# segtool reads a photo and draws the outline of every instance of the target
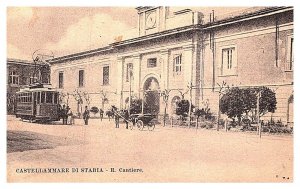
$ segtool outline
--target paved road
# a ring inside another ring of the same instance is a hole
[[[7,158],[8,182],[18,181],[27,182],[37,181],[60,182],[160,182],[281,182],[291,182],[293,178],[293,138],[289,136],[264,136],[260,139],[256,135],[249,133],[218,132],[214,130],[161,127],[160,125],[153,131],[125,130],[125,125],[121,125],[119,129],[114,128],[113,122],[91,119],[89,126],[83,126],[83,120],[76,120],[76,125],[70,126],[58,125],[44,125],[19,121],[12,117],[8,117],[8,131],[25,131],[50,136],[59,137],[66,142],[51,149],[28,150],[30,151],[8,153]],[[28,168],[51,168],[60,173],[18,173]],[[69,168],[70,172],[74,168],[78,168],[78,172],[62,173],[60,168]],[[112,172],[112,167],[117,172]],[[66,141],[78,141],[69,143]]]

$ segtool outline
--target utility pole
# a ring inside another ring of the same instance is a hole
[[[218,83],[216,84],[220,87],[219,88],[218,94],[219,92],[218,99],[219,97],[218,102],[218,112],[217,127],[217,131],[219,131],[219,125],[221,113],[220,107],[220,103],[221,95],[225,92],[222,90],[226,87],[226,83],[224,80],[221,85]],[[226,129],[227,132],[227,125],[225,129]]]
[[[189,120],[188,125],[190,129],[191,124],[191,120],[192,106],[192,86],[193,88],[192,81],[189,86],[188,84],[189,93],[190,97],[189,95],[190,100],[189,98],[190,103],[189,104]]]
[[[129,98],[128,113],[130,117],[131,100],[131,92],[132,78],[132,68],[129,68]]]
[[[258,134],[261,139],[261,134],[262,126],[260,120],[260,109],[259,102],[261,94],[260,90],[259,92],[258,90],[257,99],[257,116],[258,130]]]
[[[165,104],[164,111],[164,118],[163,119],[164,123],[163,127],[164,126],[166,125],[166,120],[167,108],[168,104],[169,94],[171,90],[166,89],[160,94],[163,98],[163,100]]]

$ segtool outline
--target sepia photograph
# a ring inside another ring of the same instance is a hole
[[[95,6],[91,7],[77,6],[47,6],[43,7],[13,6],[6,7],[7,56],[6,61],[6,173],[8,183],[66,182],[125,183],[294,183],[294,6],[202,6]]]

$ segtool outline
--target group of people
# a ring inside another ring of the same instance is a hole
[[[74,117],[75,117],[72,111],[69,106],[64,105],[60,107],[59,114],[61,115],[58,115],[62,118],[63,122],[63,125],[70,125],[75,124],[75,120]]]
[[[60,117],[61,117],[63,121],[63,125],[70,125],[75,124],[75,116],[71,110],[69,106],[63,105],[60,109]],[[115,122],[115,127],[118,128],[119,128],[120,120],[120,118],[124,119],[126,125],[126,129],[128,129],[129,119],[129,112],[126,110],[122,111],[118,111],[118,109],[114,106],[112,106],[112,111],[114,116]],[[85,125],[88,125],[89,120],[90,116],[90,111],[88,108],[88,106],[85,106],[85,109],[82,115],[83,120]],[[99,112],[100,114],[100,119],[102,122],[104,112],[101,108]]]

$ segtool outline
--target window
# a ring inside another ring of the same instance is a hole
[[[126,79],[127,83],[128,82],[130,77],[132,77],[133,65],[132,63],[128,63],[127,66]]]
[[[103,85],[109,85],[109,66],[105,66],[104,68],[103,66]]]
[[[64,78],[64,73],[63,72],[59,72],[59,88],[63,88],[63,86],[64,80],[63,82]]]
[[[31,75],[29,82],[29,84],[32,84],[36,82],[37,81],[37,77],[32,77]]]
[[[54,104],[57,104],[58,102],[58,93],[54,93]]]
[[[294,49],[293,51],[294,40],[293,36],[288,36],[287,45],[287,60],[285,68],[286,66],[286,71],[292,71],[294,67]]]
[[[157,58],[149,58],[147,61],[147,66],[148,68],[152,68],[157,66]]]
[[[46,103],[52,103],[53,101],[53,93],[51,92],[46,92]]]
[[[181,54],[179,55],[175,55],[173,60],[174,68],[174,72],[178,74],[181,73],[182,69],[182,55]]]
[[[41,103],[45,103],[45,92],[41,92]]]
[[[14,71],[10,71],[9,74],[9,84],[17,84],[18,86],[19,82],[19,74],[18,76],[17,71],[13,70]]]
[[[84,70],[79,70],[79,85],[77,86],[82,87],[84,86]]]
[[[40,94],[41,96],[40,92],[37,92],[37,104],[40,104]]]
[[[41,73],[39,70],[33,75],[35,76],[31,76],[29,79],[29,84],[32,84],[38,82],[36,81],[41,81]]]
[[[222,49],[222,58],[221,71],[221,75],[235,75],[236,73],[236,61],[235,48],[233,47],[229,48],[226,48]]]
[[[32,93],[28,93],[28,102],[32,102]]]

